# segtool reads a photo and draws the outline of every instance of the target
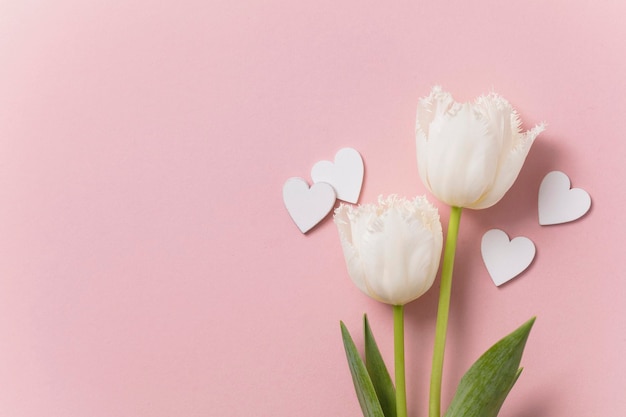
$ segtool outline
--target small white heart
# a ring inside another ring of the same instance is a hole
[[[343,148],[336,153],[334,163],[329,161],[320,161],[315,164],[311,171],[311,177],[314,183],[318,183],[322,182],[330,184],[335,190],[338,199],[351,203],[357,203],[360,193],[362,185],[364,172],[364,165],[361,155],[354,148]]]
[[[295,223],[302,233],[306,233],[308,231],[325,218],[334,206],[336,199],[335,191],[331,185],[324,183],[319,183],[313,184],[310,188],[306,180],[296,177],[287,179],[283,187],[283,200],[288,212]]]
[[[536,251],[534,244],[530,239],[521,236],[510,240],[508,236],[504,231],[497,229],[492,229],[484,233],[481,244],[481,250],[484,263],[495,285],[499,286],[515,277],[525,270],[533,261]]]
[[[574,188],[570,189],[571,181],[565,173],[558,171],[552,171],[545,176],[540,185],[538,199],[538,213],[540,225],[551,225],[569,222],[577,219],[581,217],[590,209],[591,203],[591,199],[589,195],[585,190],[578,188]]]

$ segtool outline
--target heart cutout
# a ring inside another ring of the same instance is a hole
[[[591,203],[591,199],[589,195],[585,190],[578,188],[570,188],[571,184],[569,177],[565,173],[558,171],[552,171],[546,175],[542,181],[539,189],[538,204],[539,225],[551,225],[564,223],[573,221],[583,216],[590,209]]]
[[[311,177],[314,183],[328,183],[334,188],[338,199],[351,203],[357,203],[360,193],[362,185],[364,173],[364,165],[361,155],[354,148],[342,148],[335,155],[334,163],[326,160],[320,161],[315,164],[311,171]]]
[[[317,183],[309,187],[308,183],[303,178],[294,177],[288,179],[283,186],[283,200],[286,208],[292,219],[301,232],[305,233],[311,229],[327,216],[326,215],[333,209],[336,199],[335,191],[332,186],[326,183]]]
[[[481,251],[484,263],[495,285],[499,286],[507,282],[521,273],[531,264],[535,256],[536,250],[533,242],[529,239],[522,236],[509,240],[508,235],[504,231],[497,229],[491,229],[483,235],[481,243]]]

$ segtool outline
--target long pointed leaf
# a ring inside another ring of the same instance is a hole
[[[360,356],[352,339],[348,331],[343,322],[341,322],[341,328],[343,343],[357,396],[360,405],[363,413],[364,417],[385,417],[379,402],[373,385],[364,363]]]
[[[396,417],[396,407],[395,388],[391,379],[390,375],[379,350],[368,321],[367,315],[364,315],[365,361],[366,367],[371,379],[382,409],[386,417]]]
[[[524,348],[530,331],[536,318],[532,318],[510,334],[499,341],[483,354],[472,366],[463,377],[460,382],[455,395],[444,417],[496,417],[506,397],[514,385],[522,370],[519,366]]]

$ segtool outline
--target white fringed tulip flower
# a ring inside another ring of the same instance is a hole
[[[442,247],[442,229],[437,209],[422,196],[411,201],[393,196],[384,199],[380,196],[378,205],[369,204],[356,207],[342,204],[335,212],[334,220],[338,228],[345,259],[350,277],[359,289],[374,299],[389,304],[401,306],[419,297],[431,287],[438,269]]]
[[[520,128],[521,123],[517,113],[505,99],[494,93],[477,98],[474,103],[456,103],[449,93],[445,92],[439,87],[434,87],[429,96],[420,100],[417,111],[416,136],[418,167],[421,180],[437,198],[451,206],[479,209],[490,207],[499,201],[513,184],[537,135],[544,130],[544,125],[539,125],[528,131],[521,133]]]

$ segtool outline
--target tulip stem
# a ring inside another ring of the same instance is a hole
[[[404,338],[404,305],[393,305],[394,337],[394,351],[395,373],[396,397],[396,417],[407,417],[406,389],[405,374]]]
[[[429,411],[429,417],[441,417],[441,397],[443,366],[447,327],[449,314],[453,270],[457,239],[462,209],[459,207],[451,207],[451,208],[441,275],[440,290],[433,355],[430,388]]]

